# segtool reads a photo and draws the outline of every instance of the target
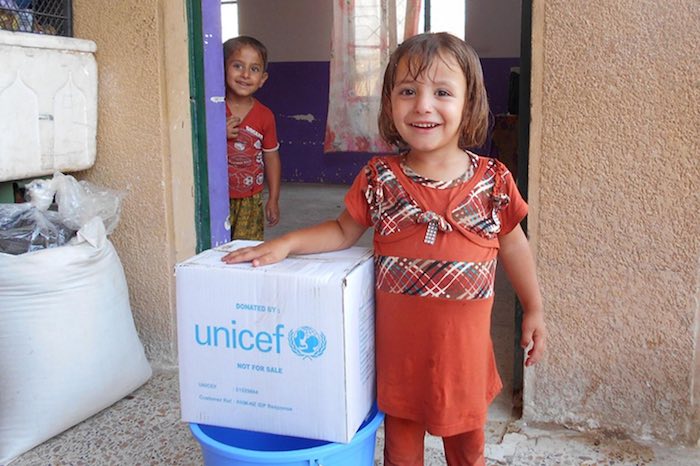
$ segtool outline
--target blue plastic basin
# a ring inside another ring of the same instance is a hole
[[[201,445],[205,466],[252,466],[264,464],[291,466],[374,466],[374,454],[377,430],[385,416],[374,407],[349,444],[345,444],[271,434],[192,423],[190,425],[191,432]]]

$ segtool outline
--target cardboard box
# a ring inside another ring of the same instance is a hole
[[[246,241],[236,241],[215,249],[206,251],[177,265],[176,270],[180,389],[183,421],[346,443],[350,441],[368,413],[375,398],[374,333],[374,272],[371,250],[357,247],[335,252],[291,257],[277,264],[255,268],[248,264],[226,265],[220,259],[230,250],[257,243]]]

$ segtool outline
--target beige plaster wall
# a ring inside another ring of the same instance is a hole
[[[528,420],[551,421],[585,429],[599,428],[678,442],[695,443],[700,437],[698,330],[699,313],[700,205],[700,71],[697,48],[700,41],[700,9],[696,0],[657,1],[653,0],[535,0],[533,16],[533,71],[530,200],[532,207],[529,223],[544,296],[551,337],[550,352],[544,365],[526,371],[524,417]]]
[[[193,179],[189,101],[187,34],[185,2],[146,0],[118,2],[73,0],[75,36],[96,41],[99,78],[97,154],[95,166],[77,176],[95,183],[127,191],[120,223],[111,238],[118,251],[125,270],[135,322],[149,358],[156,367],[176,365],[176,341],[173,268],[175,262],[194,253]]]

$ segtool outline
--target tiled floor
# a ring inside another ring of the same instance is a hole
[[[157,371],[149,382],[129,396],[103,411],[29,451],[12,462],[12,466],[82,466],[123,465],[127,466],[164,465],[202,465],[202,457],[198,445],[179,416],[178,380],[176,369]],[[488,465],[542,466],[643,465],[682,466],[700,465],[700,449],[662,447],[599,434],[582,434],[554,426],[537,426],[527,425],[512,417],[513,326],[513,297],[506,281],[500,275],[497,279],[497,301],[494,307],[492,331],[499,369],[504,381],[504,390],[491,407],[486,428],[487,438],[486,454]],[[282,222],[278,227],[268,230],[267,235],[273,237],[286,231],[337,216],[341,209],[345,186],[330,186],[289,184],[283,186],[281,204]],[[426,437],[426,465],[437,466],[445,464],[439,438]],[[380,427],[377,441],[376,464],[381,466],[382,432]],[[367,234],[359,244],[371,246],[371,238]]]

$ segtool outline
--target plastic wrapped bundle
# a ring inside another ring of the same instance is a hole
[[[75,235],[76,231],[97,216],[104,225],[108,235],[116,228],[119,218],[123,193],[106,188],[99,187],[86,181],[77,181],[72,176],[56,173],[51,180],[37,179],[27,185],[29,202],[20,204],[0,204],[0,252],[14,255],[66,245]]]
[[[0,252],[15,255],[65,245],[75,234],[76,230],[69,228],[63,224],[58,213],[53,211],[43,211],[28,204],[0,204]]]

